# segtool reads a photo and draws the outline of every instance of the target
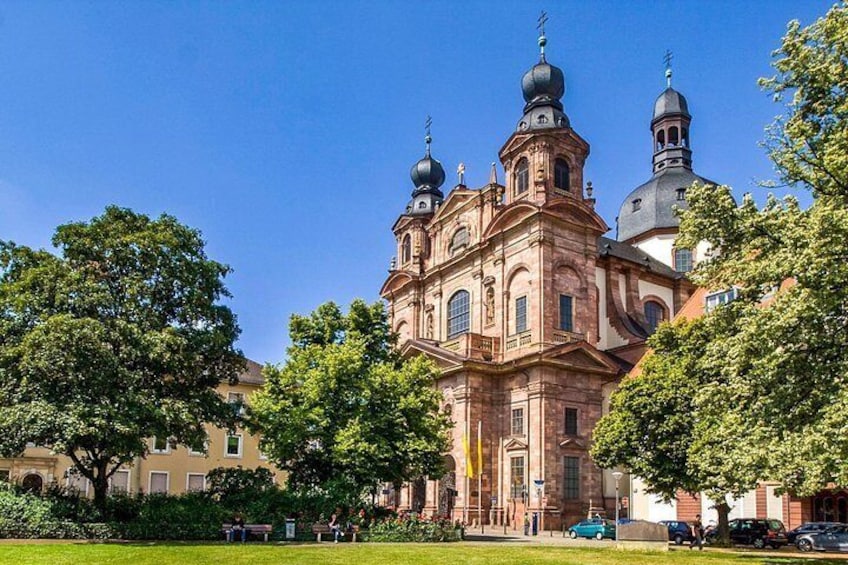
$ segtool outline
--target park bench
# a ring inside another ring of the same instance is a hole
[[[317,536],[317,541],[321,543],[323,535],[332,535],[332,531],[327,523],[314,523],[312,526],[312,533]],[[345,533],[346,537],[349,533],[351,542],[357,542],[357,535],[359,532],[359,526],[353,525],[351,529]]]
[[[269,534],[274,530],[271,524],[245,524],[245,529],[249,538],[250,535],[263,535],[264,542],[268,542]],[[225,536],[232,528],[232,524],[228,523],[223,523],[221,531]]]

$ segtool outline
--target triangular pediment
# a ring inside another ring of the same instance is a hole
[[[447,197],[439,207],[434,216],[432,221],[436,221],[448,217],[470,200],[476,197],[481,193],[477,190],[473,190],[463,187],[457,187],[449,193]]]
[[[504,446],[505,450],[510,451],[527,450],[528,445],[524,442],[515,438],[510,438]]]
[[[419,355],[424,355],[435,362],[438,367],[442,370],[455,368],[461,365],[464,359],[445,349],[438,347],[434,342],[430,342],[426,340],[415,339],[405,342],[400,349],[401,355],[405,358],[410,358]]]
[[[584,441],[580,439],[576,438],[572,438],[570,437],[560,442],[559,446],[562,448],[572,448],[585,449],[586,446]]]
[[[547,350],[544,355],[545,359],[554,360],[561,364],[570,366],[579,369],[604,372],[614,375],[620,374],[620,367],[611,358],[588,343],[584,341],[573,343],[565,344],[556,348]]]

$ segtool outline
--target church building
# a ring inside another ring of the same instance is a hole
[[[676,249],[674,242],[679,227],[674,207],[686,208],[686,189],[695,181],[716,184],[693,173],[687,100],[669,84],[654,103],[651,131],[652,177],[629,194],[621,205],[615,239],[606,236],[611,226],[596,212],[591,183],[585,182],[583,171],[591,147],[572,126],[564,108],[565,78],[562,70],[546,61],[544,30],[539,38],[540,59],[522,78],[523,114],[498,153],[506,178],[499,183],[494,165],[488,185],[477,188],[466,187],[463,180],[445,195],[445,170],[432,153],[429,129],[424,157],[411,168],[412,198],[393,226],[398,255],[381,290],[404,355],[424,354],[440,366],[439,386],[454,424],[452,451],[445,456],[446,475],[423,478],[404,487],[399,495],[401,508],[478,523],[523,527],[525,513],[536,512],[543,528],[556,529],[596,512],[614,515],[616,484],[611,471],[598,468],[589,457],[591,434],[619,381],[645,351],[645,341],[660,322],[674,316],[695,290],[685,276],[704,249]]]

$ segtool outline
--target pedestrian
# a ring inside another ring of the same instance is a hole
[[[341,526],[338,521],[338,517],[336,513],[333,513],[328,524],[329,528],[334,535],[334,543],[338,543],[339,537],[343,538],[345,534],[342,530]]]
[[[700,514],[697,514],[692,524],[692,540],[690,544],[690,550],[694,548],[697,544],[699,551],[703,551],[703,541],[704,529]]]
[[[242,543],[246,542],[247,532],[242,514],[238,512],[234,514],[230,528],[227,532],[227,542],[233,542],[238,534]]]

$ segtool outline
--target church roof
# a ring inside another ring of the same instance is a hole
[[[239,382],[241,383],[257,385],[263,385],[265,381],[262,371],[262,365],[250,359],[246,359],[246,368],[244,372],[239,375]]]
[[[612,256],[645,266],[654,272],[672,278],[684,278],[683,274],[676,271],[664,263],[653,258],[650,255],[633,245],[601,236],[598,239],[598,251],[600,256]]]

